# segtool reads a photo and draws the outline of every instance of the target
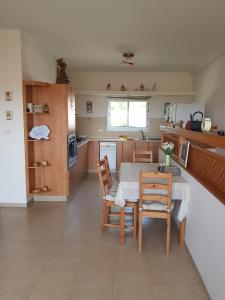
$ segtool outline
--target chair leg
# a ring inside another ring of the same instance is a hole
[[[170,232],[171,216],[169,212],[167,219],[167,227],[166,242],[166,254],[169,255],[170,249]]]
[[[133,210],[133,228],[134,226],[133,231],[133,236],[134,240],[136,240],[137,234],[137,205],[134,205]]]
[[[120,210],[120,245],[124,245],[125,241],[125,235],[124,231],[125,225],[125,210],[126,209],[122,208]]]
[[[139,233],[138,242],[139,240],[138,245],[138,249],[140,253],[142,249],[142,212],[139,211]]]
[[[107,224],[109,223],[109,215],[110,207],[107,205],[106,204],[105,211],[105,216],[104,223]]]
[[[103,200],[102,209],[102,231],[104,232],[105,218],[106,209],[106,205],[104,201]]]

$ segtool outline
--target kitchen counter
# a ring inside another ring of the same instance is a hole
[[[138,139],[129,139],[127,140],[119,138],[89,138],[86,140],[91,141],[101,141],[99,142],[103,141],[116,142],[120,142],[133,141],[131,140],[138,141],[144,141],[149,142],[147,141],[156,142],[160,141],[160,138],[151,138],[146,140]]]

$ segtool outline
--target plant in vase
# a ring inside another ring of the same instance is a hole
[[[164,151],[166,158],[166,166],[169,166],[170,164],[170,157],[173,151],[174,145],[174,144],[170,142],[166,142],[162,144],[162,147]]]

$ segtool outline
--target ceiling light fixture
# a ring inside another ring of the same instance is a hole
[[[133,57],[134,59],[134,53],[130,52],[126,52],[124,53],[123,54],[123,61],[122,59],[123,64],[131,66],[134,66]]]

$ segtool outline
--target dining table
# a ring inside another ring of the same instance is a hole
[[[119,183],[115,202],[121,209],[126,205],[126,201],[137,202],[139,198],[139,177],[140,171],[154,172],[158,170],[159,163],[127,163],[123,162],[120,167],[119,178]],[[189,191],[189,186],[183,177],[179,175],[180,176],[172,176],[172,201],[179,201],[179,208],[176,216],[175,217],[180,224],[179,243],[181,248],[184,244],[185,232],[186,218],[188,213]]]

